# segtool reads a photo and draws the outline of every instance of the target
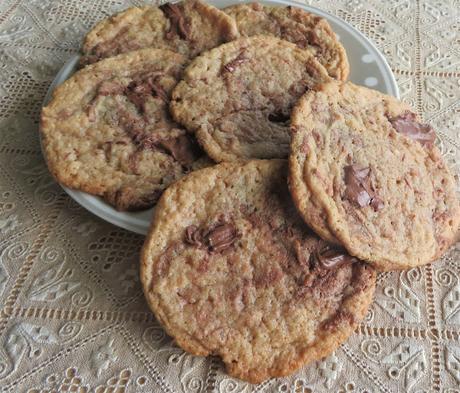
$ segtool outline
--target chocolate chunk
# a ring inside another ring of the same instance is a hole
[[[189,40],[190,36],[189,26],[187,24],[185,20],[181,10],[178,5],[174,4],[168,3],[159,7],[170,21],[170,30],[166,33],[166,37],[169,39],[173,38],[175,34],[178,34],[180,38],[185,40]]]
[[[118,211],[134,211],[143,210],[147,208],[152,207],[157,201],[161,195],[162,191],[161,189],[157,189],[149,192],[139,197],[137,190],[131,187],[126,187],[113,191],[109,191],[103,195],[110,204],[114,205]]]
[[[145,113],[145,103],[150,96],[157,97],[167,103],[169,100],[167,94],[159,83],[160,76],[152,77],[151,76],[144,79],[133,80],[125,89],[125,93],[127,97],[138,109],[141,113]]]
[[[357,165],[352,165],[344,167],[346,188],[344,197],[351,202],[356,204],[361,207],[364,207],[369,205],[376,211],[382,209],[384,205],[383,201],[376,195],[370,184],[370,167],[364,168]]]
[[[243,63],[248,60],[244,55],[244,51],[241,51],[237,57],[226,64],[222,67],[221,73],[226,73],[224,72],[233,73],[236,69],[237,67]]]
[[[371,198],[370,205],[374,210],[375,211],[377,211],[383,208],[384,207],[384,203],[382,199],[377,196],[373,196],[375,197]]]
[[[416,115],[410,111],[406,111],[406,112],[398,116],[393,118],[389,118],[390,122],[396,131],[422,144],[423,146],[432,147],[435,140],[436,136],[435,132],[429,124],[423,124],[419,123],[416,119]]]
[[[195,246],[207,248],[209,252],[221,252],[229,247],[240,237],[237,232],[235,227],[231,224],[225,223],[218,223],[213,225],[207,230],[200,229],[194,225],[188,226],[185,231],[185,242]]]
[[[118,119],[118,124],[131,138],[136,145],[144,147],[152,147],[155,141],[146,140],[146,136],[144,131],[145,127],[145,122],[135,114],[127,110],[120,104],[118,104],[117,111]]]
[[[356,165],[352,165],[344,168],[345,172],[345,179],[346,187],[345,196],[348,200],[357,203],[361,208],[370,204],[371,197],[369,194],[368,189],[370,188],[368,184],[368,180],[370,172],[370,168],[361,168]]]
[[[198,227],[194,225],[191,225],[186,228],[185,233],[185,242],[189,244],[198,246],[202,246],[203,239],[202,238],[201,232]]]
[[[204,154],[198,144],[188,135],[181,135],[175,138],[165,139],[160,139],[159,135],[147,133],[145,130],[146,125],[143,119],[134,113],[128,111],[123,108],[119,108],[118,117],[118,123],[120,127],[124,129],[138,149],[150,149],[155,150],[160,149],[170,155],[186,169],[191,167],[196,160]],[[137,174],[137,170],[132,168],[133,172]]]
[[[316,260],[322,268],[327,269],[334,269],[344,265],[353,263],[358,261],[358,259],[347,254],[345,250],[340,249],[329,246],[325,246],[317,250],[313,255]]]
[[[290,120],[290,116],[285,114],[281,111],[277,111],[277,112],[270,113],[268,116],[268,120],[272,122],[279,123],[285,123],[289,121]]]
[[[233,225],[223,223],[225,224],[220,224],[206,233],[204,236],[204,240],[208,247],[210,252],[219,252],[229,247],[236,241],[238,237],[238,233]]]
[[[92,122],[96,121],[97,117],[97,113],[96,109],[98,104],[99,104],[101,96],[100,95],[96,95],[94,99],[90,102],[86,108],[86,113],[90,122]]]
[[[188,135],[180,135],[179,137],[170,139],[162,140],[157,145],[162,148],[168,152],[177,161],[182,165],[189,166],[195,161],[203,154],[197,143]]]

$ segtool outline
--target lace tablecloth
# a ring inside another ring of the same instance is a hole
[[[103,222],[74,203],[51,178],[41,155],[37,128],[41,104],[49,84],[65,61],[78,50],[83,34],[98,20],[130,5],[140,5],[141,1],[111,0],[0,0],[0,390],[7,392],[298,392],[460,392],[460,246],[455,247],[438,263],[406,272],[380,274],[374,303],[366,318],[349,341],[323,362],[318,362],[288,378],[270,380],[260,385],[249,385],[226,376],[218,359],[194,357],[178,349],[158,324],[146,306],[138,279],[138,254],[143,238]],[[357,27],[375,43],[386,56],[398,81],[402,97],[438,130],[440,149],[458,175],[460,168],[460,5],[458,0],[441,1],[373,0],[307,1],[335,14]]]

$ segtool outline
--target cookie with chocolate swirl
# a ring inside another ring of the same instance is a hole
[[[307,91],[319,83],[324,83],[331,79],[326,70],[317,60],[312,50],[300,48],[293,43],[271,36],[259,35],[237,39],[206,52],[194,59],[185,71],[183,79],[174,90],[170,107],[173,117],[195,135],[209,156],[217,162],[244,159],[288,158],[290,137],[289,126],[291,110],[299,98]]]
[[[315,57],[326,69],[332,78],[340,80],[346,80],[349,74],[349,65],[345,50],[339,41],[326,19],[294,6],[280,7],[264,5],[254,2],[255,3],[239,4],[233,5],[224,9],[226,13],[234,18],[241,36],[250,36],[262,34],[274,36],[295,43],[298,47],[312,51]]]
[[[192,136],[170,118],[168,107],[171,91],[180,77],[186,57],[168,50],[154,49],[143,49],[100,61],[79,71],[55,90],[51,102],[43,109],[41,117],[41,131],[44,152],[50,171],[60,183],[66,186],[100,196],[119,210],[138,210],[153,206],[165,188],[186,173],[210,162]]]
[[[141,258],[141,279],[146,298],[157,318],[181,348],[196,355],[217,355],[221,357],[230,375],[254,383],[270,378],[288,375],[304,365],[327,356],[349,337],[365,315],[372,300],[376,278],[373,268],[350,256],[342,249],[326,243],[314,234],[303,222],[292,203],[287,186],[288,162],[281,160],[256,160],[243,163],[224,163],[193,172],[169,187],[162,196],[156,208],[151,228],[144,245]]]
[[[460,221],[460,209],[455,190],[454,178],[435,144],[436,133],[431,126],[422,122],[408,105],[382,93],[349,83],[332,82],[321,85],[303,96],[293,111],[290,165],[290,187],[294,202],[307,223],[325,239],[342,245],[351,254],[382,270],[396,270],[407,269],[428,263],[440,257],[455,240]]]
[[[100,22],[86,35],[82,48],[82,54],[81,65],[91,64],[102,59],[130,51],[146,48],[157,48],[168,49],[179,53],[190,59],[204,51],[236,38],[239,34],[234,20],[222,11],[199,0],[185,0],[178,3],[168,3],[158,6],[133,7]]]

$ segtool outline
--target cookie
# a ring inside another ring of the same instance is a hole
[[[159,7],[147,6],[130,8],[97,24],[86,36],[82,48],[83,56],[81,60],[81,65],[93,63],[102,59],[130,51],[149,47],[173,50],[191,59],[201,52],[238,37],[238,33],[235,21],[222,11],[199,0],[186,0],[175,4],[167,3]]]
[[[171,183],[191,170],[202,166],[208,160],[192,136],[170,118],[168,108],[170,93],[180,77],[186,57],[168,50],[144,49],[104,60],[80,70],[55,90],[52,101],[43,109],[41,119],[41,131],[43,148],[50,171],[60,183],[66,186],[100,196],[119,210],[138,210],[153,206],[163,190]]]
[[[292,140],[290,162],[290,188],[295,202],[306,222],[322,235],[325,228],[353,255],[372,264],[380,270],[407,269],[428,263],[439,257],[455,241],[460,219],[459,203],[456,196],[454,179],[434,143],[436,135],[429,125],[421,123],[407,105],[390,96],[350,83],[331,82],[307,93],[299,102],[292,114]],[[315,205],[317,211],[311,215]]]
[[[325,69],[315,58],[311,51],[302,49],[287,41],[270,36],[255,36],[236,40],[209,51],[196,58],[186,69],[183,79],[174,90],[170,107],[173,117],[191,132],[196,134],[198,140],[210,157],[217,161],[230,161],[253,158],[287,158],[290,140],[289,123],[291,109],[304,92],[318,83],[331,80]]]
[[[365,315],[372,300],[375,283],[375,272],[371,267],[351,257],[341,250],[331,247],[311,232],[296,213],[287,188],[287,162],[283,160],[255,160],[244,163],[223,163],[191,173],[167,189],[158,203],[150,231],[144,245],[141,258],[141,280],[148,303],[166,330],[184,350],[199,355],[215,354],[221,357],[230,375],[254,383],[273,377],[288,375],[303,365],[328,355],[350,336],[359,322]]]
[[[323,18],[292,6],[282,7],[265,6],[258,3],[233,5],[223,10],[235,19],[241,36],[251,36],[261,34],[269,34],[294,43],[300,47],[312,51],[317,60],[325,67],[331,77],[340,80],[346,80],[349,74],[349,65],[345,50],[338,40],[329,23]]]

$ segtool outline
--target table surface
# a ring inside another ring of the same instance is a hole
[[[130,5],[141,5],[140,1],[114,0],[0,0],[0,241],[0,390],[7,392],[257,392],[460,392],[460,246],[453,247],[438,263],[404,272],[380,274],[373,306],[355,334],[330,357],[303,369],[291,377],[271,380],[259,385],[249,385],[228,377],[218,359],[194,357],[183,352],[164,333],[146,306],[138,279],[138,255],[142,237],[105,223],[75,204],[51,178],[41,155],[37,130],[41,104],[51,80],[69,57],[78,51],[82,36],[95,22]],[[311,1],[306,3],[325,9],[354,25],[375,43],[387,58],[397,79],[402,98],[437,129],[439,148],[458,176],[460,165],[460,1],[355,0]]]

